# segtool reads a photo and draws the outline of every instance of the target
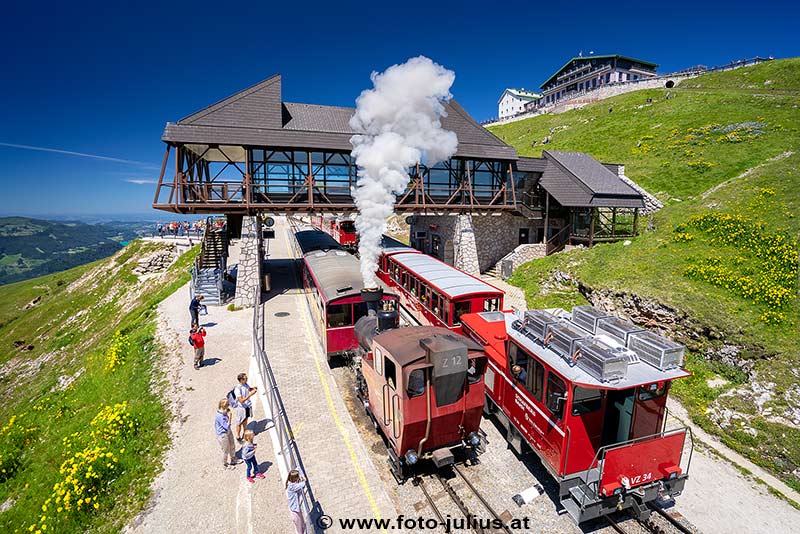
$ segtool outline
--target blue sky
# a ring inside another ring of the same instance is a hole
[[[0,117],[0,215],[19,214],[42,216],[99,214],[116,215],[142,214],[168,219],[149,208],[165,146],[159,141],[165,122],[174,121],[277,72],[283,73],[283,94],[286,101],[352,106],[360,91],[368,87],[370,73],[421,53],[457,72],[452,94],[479,121],[496,115],[496,101],[505,86],[537,88],[553,71],[578,52],[618,53],[659,63],[661,73],[701,64],[712,66],[751,56],[799,56],[797,33],[800,11],[796,2],[673,2],[528,2],[423,2],[417,3],[282,2],[235,3],[227,2],[106,2],[10,3],[5,6],[0,45],[3,52]],[[56,149],[62,153],[25,147]]]

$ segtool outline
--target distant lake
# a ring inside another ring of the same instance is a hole
[[[129,241],[122,241],[121,240],[120,245],[124,247],[125,246],[126,246],[131,242]]]

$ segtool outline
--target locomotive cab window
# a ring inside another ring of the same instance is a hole
[[[384,368],[385,372],[384,375],[391,389],[395,389],[397,384],[396,373],[396,364],[388,357],[384,357]]]
[[[422,395],[425,390],[425,369],[417,369],[410,372],[408,380],[407,395],[410,398],[416,397]]]
[[[571,412],[573,416],[578,416],[594,412],[600,409],[602,405],[602,390],[584,388],[576,386],[573,390],[573,396]]]
[[[645,401],[657,398],[662,396],[666,393],[668,382],[661,382],[644,385],[639,387],[638,399],[641,401]]]
[[[527,384],[528,364],[528,356],[524,351],[520,349],[516,343],[510,341],[508,350],[509,370],[512,377],[516,381],[524,386]]]
[[[564,406],[566,402],[566,386],[563,380],[554,374],[551,371],[548,375],[547,388],[547,407],[556,420],[560,420],[563,418]]]
[[[483,375],[487,362],[486,358],[474,358],[469,360],[467,371],[467,380],[468,384],[474,384],[478,383]]]
[[[374,364],[375,370],[378,375],[383,375],[383,357],[382,352],[379,348],[375,348],[374,353]]]
[[[342,327],[352,325],[352,304],[341,304],[339,305],[328,305],[327,310],[327,326],[330,328]]]

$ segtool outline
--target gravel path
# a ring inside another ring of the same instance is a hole
[[[243,462],[231,471],[223,470],[221,463],[221,453],[213,431],[213,419],[217,404],[236,383],[236,375],[250,369],[252,309],[231,312],[223,307],[209,307],[209,315],[200,317],[208,331],[205,365],[200,371],[192,368],[192,350],[186,341],[188,329],[188,284],[159,305],[159,336],[169,351],[166,366],[175,389],[165,393],[174,396],[173,408],[177,415],[172,427],[173,443],[166,455],[164,469],[154,483],[154,495],[148,507],[128,528],[128,532],[145,533],[187,532],[238,533],[266,532],[283,533],[292,531],[281,479],[267,433],[257,436],[259,464],[266,478],[253,484],[246,481]],[[263,408],[256,400],[254,404],[255,421],[248,426],[259,434],[265,425]]]

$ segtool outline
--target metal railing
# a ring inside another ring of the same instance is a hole
[[[276,432],[279,448],[276,454],[282,457],[289,469],[297,469],[302,473],[305,479],[305,488],[300,502],[306,522],[312,527],[308,530],[312,532],[317,530],[316,519],[322,515],[321,508],[313,493],[308,474],[305,469],[275,376],[266,353],[265,319],[260,290],[254,295],[254,306],[252,331],[253,341],[253,352],[255,356],[259,372],[266,390],[265,392],[272,419],[272,424]],[[260,236],[258,219],[254,217],[254,230],[256,238],[260,240]],[[258,267],[258,279],[261,280],[261,259],[259,256]]]
[[[550,255],[562,250],[569,241],[571,237],[572,225],[567,225],[556,234],[546,241],[546,255]]]

